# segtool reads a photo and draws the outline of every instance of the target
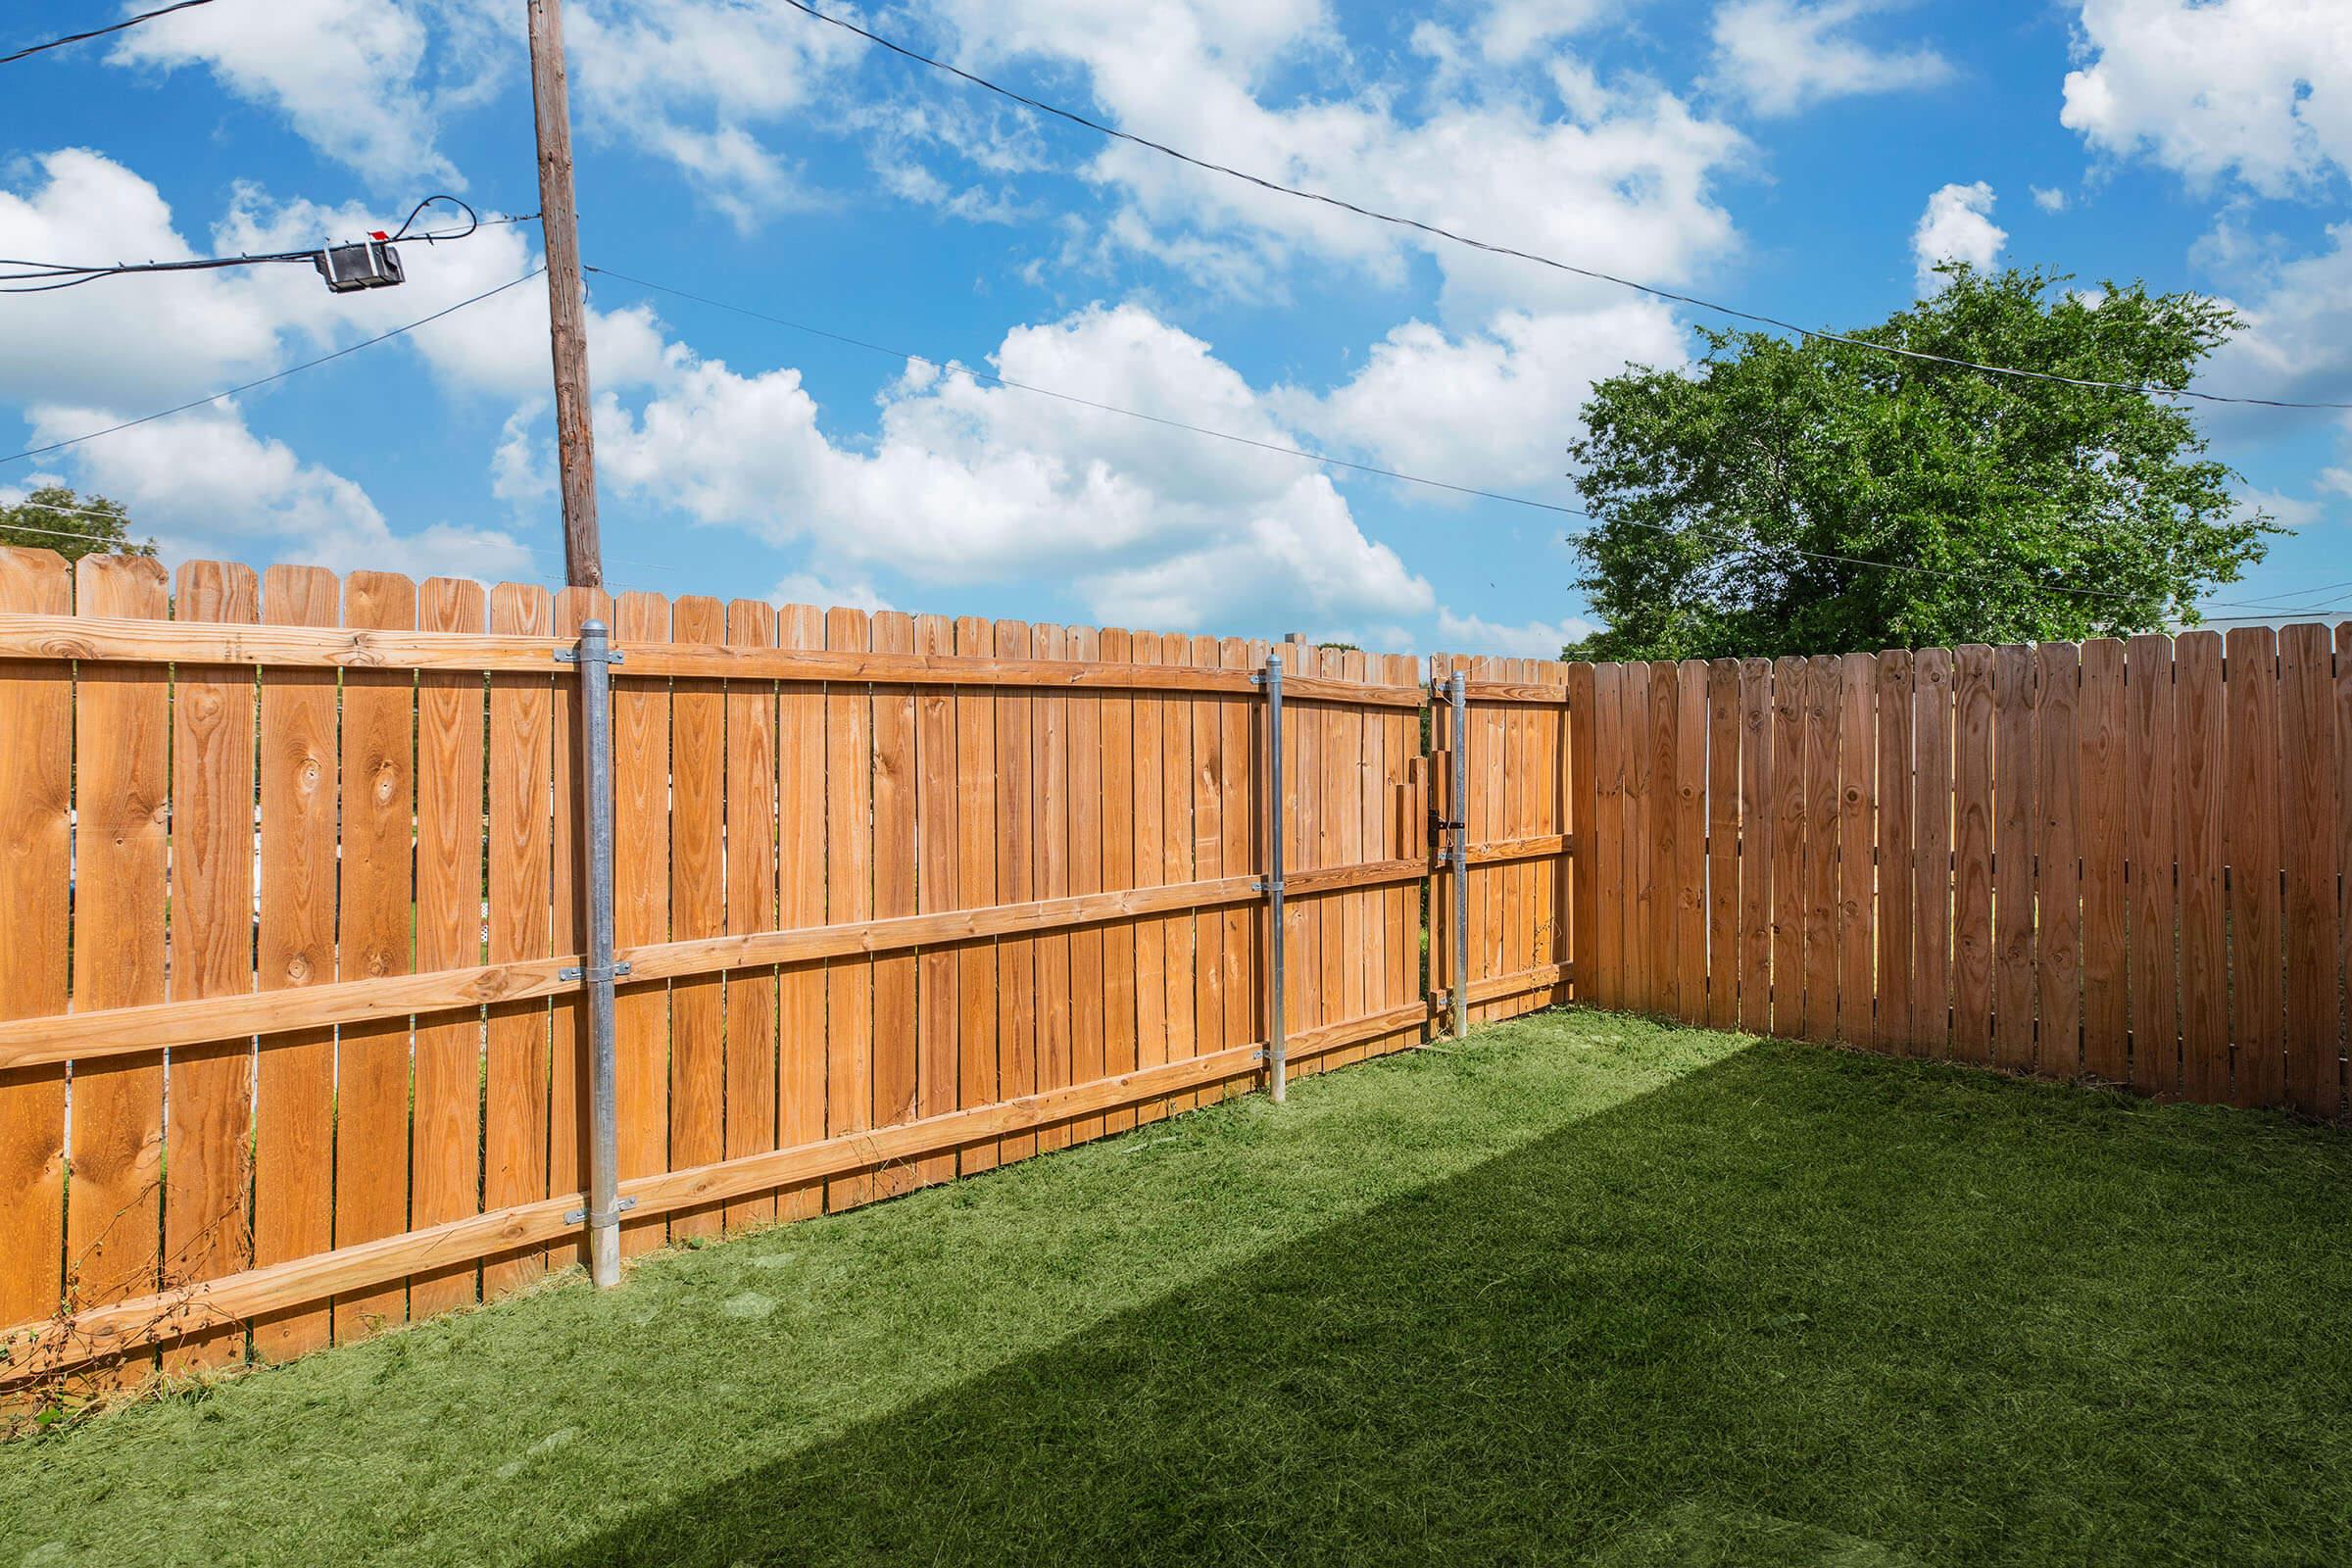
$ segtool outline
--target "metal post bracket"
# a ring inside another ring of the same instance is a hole
[[[555,649],[554,656],[557,662],[575,664],[583,662],[615,664],[625,662],[625,655],[623,651],[608,647],[599,652],[587,651],[575,647]]]
[[[585,1220],[591,1228],[608,1228],[619,1225],[619,1214],[637,1206],[639,1201],[634,1196],[616,1199],[612,1210],[592,1212],[586,1208],[569,1210],[563,1216],[565,1224],[576,1224]]]
[[[566,966],[559,969],[558,980],[569,982],[585,981],[590,983],[605,982],[630,975],[633,965],[627,961],[620,961],[608,966]]]

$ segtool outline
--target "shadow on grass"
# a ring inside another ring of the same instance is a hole
[[[2352,1155],[2340,1136],[2225,1111],[2171,1107],[1767,1044],[1276,1252],[1195,1284],[827,1442],[666,1501],[541,1561],[553,1565],[632,1562],[1585,1561],[1611,1564],[2341,1562],[2351,1522]]]

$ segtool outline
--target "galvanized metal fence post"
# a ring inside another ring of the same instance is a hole
[[[592,1280],[601,1289],[619,1283],[619,1214],[635,1201],[618,1198],[614,1021],[614,980],[630,966],[614,963],[613,810],[609,666],[624,657],[610,648],[607,626],[594,618],[582,623],[577,649],[558,651],[557,658],[577,665],[581,703],[580,743],[587,937],[582,968],[564,968],[561,977],[583,982],[589,1026],[590,1174],[586,1208],[565,1214],[568,1221],[587,1223]]]
[[[1454,1037],[1461,1038],[1468,1033],[1469,956],[1467,853],[1467,764],[1466,681],[1459,669],[1452,672],[1447,689],[1451,715],[1452,767],[1450,823],[1454,914],[1454,974],[1450,1000]]]
[[[1285,1029],[1284,838],[1284,783],[1282,730],[1282,655],[1271,651],[1261,680],[1267,695],[1267,873],[1261,886],[1268,904],[1268,1080],[1271,1099],[1279,1103],[1287,1098],[1287,1048]]]

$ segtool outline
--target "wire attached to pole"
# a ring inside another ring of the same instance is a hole
[[[1323,192],[1288,184],[1194,155],[1025,94],[894,41],[845,19],[827,14],[801,0],[782,2],[812,19],[857,35],[892,53],[1105,137],[1125,141],[1200,170],[1237,179],[1270,192],[1311,202],[1412,230],[1475,250],[1525,261],[1567,273],[1810,339],[1862,349],[1911,361],[2079,388],[2293,410],[2352,411],[2352,402],[2302,401],[2220,394],[2151,383],[2117,382],[1982,363],[1816,328],[1659,287],[1499,243],[1483,240],[1438,224],[1383,212]]]

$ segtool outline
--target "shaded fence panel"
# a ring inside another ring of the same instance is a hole
[[[1594,693],[1568,765],[1594,778],[1583,863],[1623,884],[1621,926],[1604,905],[1578,932],[1578,988],[1584,999],[1787,1035],[2332,1117],[2344,1106],[2344,972],[2352,928],[2341,873],[2352,824],[2352,630],[2300,626],[2112,641],[1756,662],[1734,671],[1699,663],[1602,665],[1571,674],[1571,689]],[[1703,900],[1703,932],[1660,912]],[[1703,830],[1704,859],[1694,868],[1686,842]]]
[[[505,1292],[579,1255],[587,1155],[579,684],[559,658],[590,617],[611,623],[617,958],[615,1052],[624,1251],[837,1209],[1121,1128],[1262,1083],[1266,1018],[1265,823],[1279,808],[1290,831],[1287,1044],[1301,1072],[1422,1041],[1430,1014],[1420,940],[1429,808],[1417,661],[1287,645],[1286,799],[1266,801],[1265,644],[1109,630],[501,585],[191,562],[171,585],[152,560],[0,551],[0,1327],[12,1340],[8,1377],[97,1361],[108,1376],[286,1355]],[[1562,666],[1487,668],[1552,685],[1482,699],[1480,1004],[1500,1016],[1565,994]]]

